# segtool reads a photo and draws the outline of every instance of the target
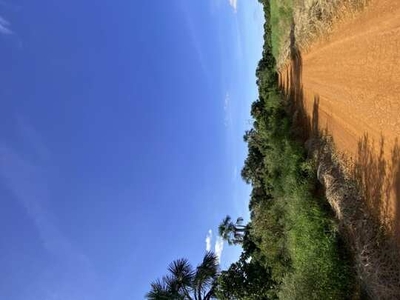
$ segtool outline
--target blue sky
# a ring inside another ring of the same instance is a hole
[[[257,98],[254,73],[262,48],[262,12],[257,0],[195,0],[147,1],[131,0],[107,1],[1,0],[0,5],[0,121],[0,225],[3,230],[0,236],[0,268],[3,274],[0,283],[0,298],[10,300],[114,300],[143,299],[151,281],[164,274],[169,263],[177,258],[186,257],[194,264],[200,261],[207,247],[220,253],[222,267],[227,267],[237,256],[241,249],[221,245],[216,236],[217,225],[226,214],[246,217],[249,188],[240,180],[240,171],[247,151],[242,137],[250,121],[250,104]]]

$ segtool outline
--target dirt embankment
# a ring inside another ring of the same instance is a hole
[[[296,99],[297,103],[309,117],[308,124],[310,130],[328,131],[333,138],[337,150],[345,154],[350,163],[349,171],[360,185],[371,212],[386,224],[400,240],[400,147],[398,138],[400,137],[400,1],[392,0],[376,0],[371,2],[368,8],[355,19],[345,21],[338,25],[328,39],[314,44],[306,54],[295,52],[293,65],[282,72],[280,80],[282,88]]]

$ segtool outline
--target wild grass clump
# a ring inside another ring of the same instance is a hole
[[[293,16],[293,20],[296,26],[295,37],[299,48],[303,50],[310,46],[315,39],[321,36],[329,34],[335,24],[341,19],[355,14],[363,10],[370,0],[306,0],[304,1],[297,1],[295,10]]]
[[[350,264],[341,248],[342,247],[336,223],[324,210],[321,206],[318,200],[312,196],[306,186],[300,186],[293,194],[293,198],[288,204],[288,218],[291,222],[291,228],[288,232],[288,247],[294,271],[283,279],[283,284],[279,296],[280,299],[345,299],[350,293],[354,282],[351,279],[351,268]],[[326,201],[324,198],[319,201]]]

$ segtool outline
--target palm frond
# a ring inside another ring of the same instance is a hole
[[[167,283],[163,280],[157,279],[157,280],[151,283],[151,290],[145,295],[146,299],[151,300],[171,300],[171,294],[168,287]]]
[[[217,276],[218,272],[218,259],[216,255],[212,252],[207,252],[204,257],[202,262],[198,265],[196,269],[196,273],[194,279],[194,287],[197,294],[203,294],[211,288]]]
[[[233,223],[232,224],[231,218],[228,214],[222,221],[219,226],[218,228],[219,234],[222,237],[228,233],[232,227]]]
[[[194,274],[192,267],[187,259],[182,258],[174,261],[169,265],[168,270],[170,272],[178,290],[182,289],[184,287],[191,286]]]

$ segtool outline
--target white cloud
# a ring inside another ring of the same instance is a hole
[[[0,16],[0,33],[8,35],[11,34],[13,34],[13,32],[10,28],[9,30],[10,24],[7,20]]]
[[[207,65],[205,56],[204,56],[202,43],[199,37],[199,30],[194,21],[194,15],[190,10],[188,5],[188,1],[182,0],[178,2],[179,6],[177,7],[182,11],[182,16],[186,24],[186,28],[187,30],[193,46],[198,58],[201,68],[203,72],[207,78],[207,80],[210,80],[210,73]]]
[[[218,259],[219,264],[221,260],[221,256],[223,251],[224,242],[222,238],[218,236],[215,243],[214,251]]]
[[[0,16],[0,24],[4,26],[9,26],[10,24],[7,20]]]
[[[229,94],[227,91],[224,101],[224,111],[227,112],[229,108],[230,98]]]
[[[212,0],[210,1],[211,13],[213,14],[218,12],[221,8],[223,6],[226,4],[226,0]],[[228,4],[232,7],[235,13],[237,12],[237,4],[238,0],[228,0]]]
[[[233,180],[236,180],[238,177],[238,167],[235,165],[233,172]]]
[[[237,12],[237,0],[229,0],[229,3],[232,8],[233,8],[235,13]]]
[[[60,231],[55,224],[55,216],[50,213],[46,208],[46,203],[50,202],[52,197],[49,191],[48,183],[46,174],[47,170],[42,167],[24,159],[23,156],[18,153],[12,148],[0,141],[0,184],[5,185],[13,194],[15,198],[25,210],[26,214],[30,217],[37,230],[45,249],[50,253],[65,260],[70,259],[86,265],[86,259],[70,242]]]
[[[242,37],[238,20],[238,18],[235,18],[234,23],[235,23],[236,39],[236,46],[237,56],[239,60],[243,58],[243,51],[242,47],[243,45],[242,41]]]
[[[230,96],[228,92],[227,91],[224,101],[224,108],[223,106],[225,116],[224,117],[224,123],[225,127],[228,127],[232,122],[232,116],[231,109]]]
[[[207,252],[211,251],[212,235],[212,231],[211,228],[208,232],[205,240],[206,244],[206,250]]]

